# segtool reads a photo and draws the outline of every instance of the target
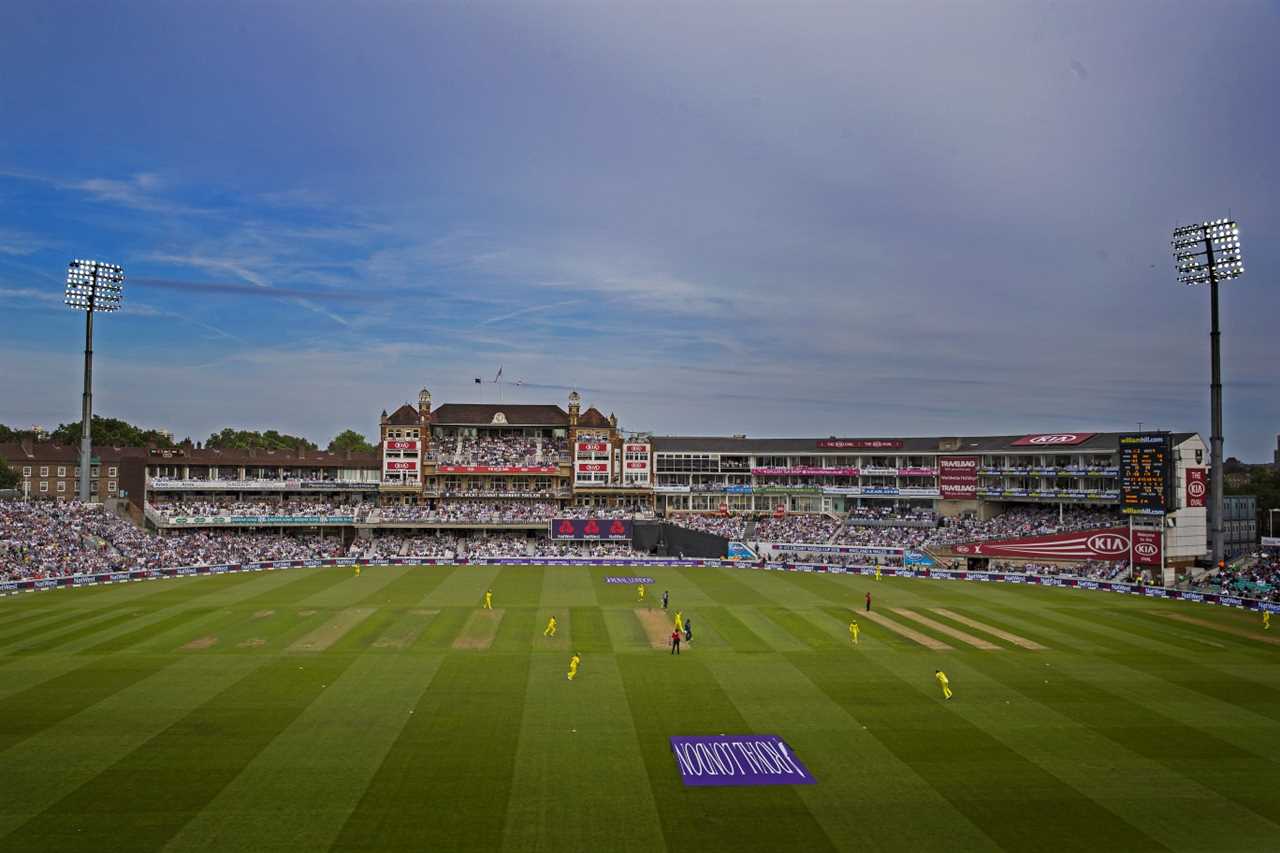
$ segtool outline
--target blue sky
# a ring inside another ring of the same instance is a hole
[[[1268,460],[1280,425],[1280,371],[1276,355],[1280,98],[1280,13],[1275,3],[770,4],[47,3],[8,8],[0,39],[0,423],[51,426],[78,418],[83,320],[60,305],[67,260],[94,256],[126,266],[127,309],[98,324],[95,411],[200,439],[225,425],[300,432],[322,442],[347,426],[374,435],[377,415],[430,387],[436,402],[495,399],[494,373],[526,384],[502,390],[506,401],[563,403],[570,387],[632,429],[679,433],[778,435],[909,435],[1163,427],[1208,432],[1208,292],[1177,285],[1167,240],[1174,224],[1231,214],[1241,221],[1246,275],[1223,289],[1227,454]]]

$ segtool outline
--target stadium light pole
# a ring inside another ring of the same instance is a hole
[[[1212,553],[1214,565],[1218,566],[1225,558],[1223,522],[1223,443],[1221,365],[1218,286],[1219,282],[1237,278],[1243,273],[1238,224],[1231,219],[1220,219],[1195,225],[1181,226],[1174,230],[1171,244],[1175,255],[1179,281],[1188,285],[1210,284],[1211,306],[1211,401],[1212,417],[1211,440],[1211,519]]]
[[[65,302],[68,307],[85,312],[86,319],[84,377],[84,386],[82,402],[82,429],[78,486],[79,501],[88,504],[90,497],[92,390],[93,319],[95,312],[113,312],[119,309],[122,300],[124,275],[121,266],[93,260],[76,259],[69,263],[66,283]]]

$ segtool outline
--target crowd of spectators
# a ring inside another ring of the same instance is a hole
[[[625,519],[653,519],[653,511],[640,506],[624,507],[603,507],[567,506],[559,509],[556,517],[562,518],[583,519],[587,518],[610,519],[618,518]]]
[[[371,515],[369,519],[382,522],[395,521],[472,524],[546,522],[557,514],[558,509],[555,503],[543,501],[506,501],[462,500],[458,501],[437,501],[434,506],[389,506],[378,508],[376,516]]]
[[[1195,590],[1258,598],[1280,603],[1280,557],[1265,555],[1261,558],[1241,568],[1218,571],[1190,582],[1189,588]]]
[[[746,522],[743,517],[734,515],[728,516],[714,515],[678,514],[665,519],[670,523],[690,529],[713,534],[732,540],[743,540]]]
[[[350,517],[356,514],[357,510],[363,508],[363,504],[339,503],[318,500],[246,501],[222,499],[214,500],[150,501],[148,506],[165,518],[199,516],[247,516]]]
[[[768,517],[757,522],[754,539],[764,542],[782,542],[815,544],[826,543],[834,532],[840,525],[840,521],[827,515],[811,514],[792,514],[780,518]]]
[[[343,549],[337,538],[290,536],[242,531],[185,531],[163,535],[150,533],[97,505],[86,506],[75,502],[0,502],[0,579],[40,578],[134,569],[229,563],[257,560],[315,559],[342,555]]]
[[[479,437],[443,438],[434,443],[434,457],[440,464],[472,466],[532,466],[557,464],[566,451],[566,445],[563,439],[555,439],[520,436],[477,436]]]

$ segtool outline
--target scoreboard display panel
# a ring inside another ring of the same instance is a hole
[[[1163,515],[1172,510],[1172,451],[1170,435],[1166,433],[1123,434],[1119,438],[1119,461],[1121,512],[1132,515]]]

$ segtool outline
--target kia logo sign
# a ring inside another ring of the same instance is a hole
[[[1148,542],[1144,542],[1136,545],[1134,549],[1136,554],[1143,557],[1155,557],[1158,553],[1158,548],[1154,543]]]
[[[1090,549],[1101,554],[1124,554],[1128,547],[1128,542],[1124,537],[1111,534],[1099,534],[1089,538],[1087,544]]]
[[[1028,443],[1035,444],[1069,444],[1077,441],[1077,436],[1073,434],[1061,434],[1057,435],[1046,435],[1036,436],[1030,439]]]
[[[1011,445],[1018,446],[1071,445],[1081,444],[1093,437],[1095,433],[1064,433],[1060,434],[1042,434],[1025,436],[1014,441]]]
[[[1187,491],[1190,496],[1196,498],[1204,497],[1206,493],[1206,487],[1204,481],[1200,480],[1192,480],[1187,485]]]

